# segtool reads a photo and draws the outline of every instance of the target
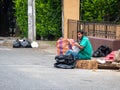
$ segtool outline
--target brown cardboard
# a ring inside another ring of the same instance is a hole
[[[98,69],[98,64],[96,60],[77,60],[76,63],[76,68],[87,69]]]

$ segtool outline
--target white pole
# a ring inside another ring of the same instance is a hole
[[[35,4],[35,0],[33,0],[33,19],[34,23],[33,24],[34,28],[33,26],[34,33],[34,37],[33,37],[35,41],[36,39],[36,17]]]
[[[35,13],[35,0],[28,0],[28,39],[31,41],[36,40],[36,26]]]
[[[62,37],[64,37],[64,1],[62,0]]]

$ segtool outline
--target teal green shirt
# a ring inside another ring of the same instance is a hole
[[[80,40],[79,44],[84,47],[83,49],[78,52],[78,58],[81,59],[91,59],[93,50],[92,51],[92,46],[88,38],[89,37],[83,36],[81,42]]]

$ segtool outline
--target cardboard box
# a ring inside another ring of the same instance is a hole
[[[98,69],[98,64],[96,60],[77,60],[76,63],[76,68],[87,69]]]

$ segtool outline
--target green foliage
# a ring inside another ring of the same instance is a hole
[[[28,33],[28,23],[27,10],[27,0],[13,0],[13,1],[15,4],[15,10],[16,12],[15,13],[17,25],[20,29],[20,36],[23,37],[27,37]]]
[[[88,21],[115,21],[120,18],[120,9],[119,11],[120,5],[120,1],[118,0],[81,0],[81,20]]]
[[[61,24],[61,17],[62,19],[61,12],[61,0],[35,0],[36,2],[35,1],[36,9],[36,31],[37,37],[41,37],[49,39],[55,39],[61,36],[62,35]],[[27,18],[28,20],[27,13],[27,0],[14,0],[15,6],[15,10],[16,10],[15,14],[17,22],[17,24],[20,28],[20,30],[23,36],[27,37],[28,31],[28,22]]]
[[[54,38],[60,37],[62,32],[60,31],[62,31],[61,28],[61,1],[59,0],[37,0],[36,3],[36,12],[37,18],[36,16],[37,20],[36,18],[37,26],[37,35],[39,35],[45,38],[51,39]]]

